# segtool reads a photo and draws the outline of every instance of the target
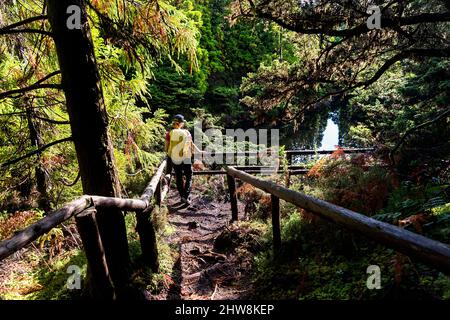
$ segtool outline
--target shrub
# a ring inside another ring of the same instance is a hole
[[[244,209],[245,217],[248,218],[253,218],[260,219],[264,220],[270,217],[271,207],[271,198],[269,194],[266,194],[262,191],[258,189],[247,183],[243,183],[236,191],[239,198],[245,205]]]
[[[0,238],[1,240],[12,237],[15,232],[19,231],[27,227],[31,224],[42,218],[42,213],[38,211],[29,210],[31,211],[23,211],[17,212],[10,216],[3,214],[0,218]]]
[[[320,159],[311,169],[307,176],[307,186],[305,190],[314,196],[352,210],[369,215],[373,215],[385,205],[389,192],[392,188],[392,175],[379,163],[370,155],[361,155],[353,157],[347,157],[342,149],[338,149],[331,156]]]

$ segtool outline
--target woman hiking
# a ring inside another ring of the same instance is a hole
[[[193,142],[190,132],[184,128],[185,123],[185,119],[183,115],[179,114],[174,116],[172,124],[173,129],[167,132],[165,142],[165,151],[168,156],[168,173],[170,173],[172,166],[175,171],[177,189],[181,198],[181,202],[187,205],[191,203],[189,198],[191,190],[193,170],[192,169],[192,155],[194,151],[204,154]]]

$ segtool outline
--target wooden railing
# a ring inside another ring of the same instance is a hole
[[[338,224],[347,229],[361,234],[381,244],[385,245],[409,256],[413,257],[446,273],[450,273],[450,246],[446,244],[432,240],[423,236],[393,225],[376,220],[366,216],[341,207],[289,189],[272,182],[260,179],[233,167],[226,167],[230,195],[231,193],[232,220],[237,220],[238,216],[237,207],[237,201],[235,191],[235,180],[236,178],[253,186],[271,194],[272,204],[272,217],[273,239],[274,249],[281,247],[280,225],[279,198],[315,214],[322,218],[332,222]]]
[[[167,180],[163,178],[168,160],[164,160],[158,168],[155,174],[139,199],[128,199],[90,195],[85,195],[50,213],[42,219],[19,232],[9,239],[0,242],[0,261],[26,246],[53,228],[74,217],[82,240],[88,264],[92,274],[92,284],[97,290],[98,297],[110,297],[113,286],[109,274],[104,251],[96,219],[96,208],[114,208],[136,213],[137,223],[136,227],[139,237],[142,250],[143,262],[155,272],[159,270],[158,252],[155,232],[150,215],[155,205],[160,205],[168,193],[170,186],[170,173]],[[193,173],[206,175],[227,174],[227,182],[231,197],[232,221],[238,220],[238,210],[236,192],[235,178],[241,179],[271,193],[272,197],[272,220],[275,249],[281,247],[279,212],[279,202],[280,198],[298,205],[333,221],[340,223],[353,230],[363,232],[383,243],[396,248],[400,251],[417,257],[436,266],[448,271],[450,254],[448,246],[357,214],[345,209],[300,194],[293,191],[256,178],[248,174],[267,173],[267,168],[260,166],[243,166],[238,169],[226,166],[224,170],[201,171]],[[329,154],[335,151],[297,150],[299,151],[287,151],[286,155],[289,163],[295,155]],[[302,166],[288,165],[288,175],[308,173],[306,169]],[[345,153],[365,153],[373,149],[344,149]],[[238,153],[234,156],[249,156],[253,153]],[[277,174],[285,171],[276,170]],[[253,156],[259,155],[255,152]]]
[[[92,220],[89,224],[96,225],[95,218],[95,208],[116,208],[127,211],[132,211],[137,213],[137,229],[140,235],[141,243],[145,260],[155,271],[158,267],[157,264],[157,254],[148,254],[148,252],[158,252],[154,247],[156,244],[151,226],[148,221],[149,212],[152,208],[152,199],[155,198],[156,205],[160,205],[167,194],[169,189],[168,183],[162,185],[161,182],[168,160],[164,160],[159,167],[147,187],[144,191],[140,199],[129,199],[106,197],[91,195],[85,195],[48,214],[47,216],[18,233],[11,238],[0,242],[0,261],[24,247],[52,229],[73,217],[77,217],[82,216],[85,221]],[[291,162],[293,156],[300,155],[331,154],[335,150],[288,150],[286,154],[288,162]],[[261,166],[238,167],[248,173],[256,174],[261,173],[267,173],[267,169],[271,168]],[[290,165],[287,172],[289,175],[300,174],[304,174],[309,171],[301,166]],[[206,175],[227,174],[227,170],[206,170],[193,172],[196,175]],[[364,153],[374,150],[371,148],[364,149],[343,149],[345,153],[351,154],[356,153]],[[259,153],[253,152],[238,152],[233,154],[229,154],[225,153],[224,156],[258,156]],[[237,220],[237,205],[232,201],[233,220]],[[229,188],[234,190],[234,182],[228,179],[228,184]],[[280,173],[285,172],[279,169],[275,172]],[[232,200],[235,196],[233,191]],[[90,212],[87,215],[85,211]]]

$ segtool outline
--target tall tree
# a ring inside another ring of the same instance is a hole
[[[91,37],[86,8],[85,1],[81,0],[48,0],[48,15],[57,51],[62,77],[62,84],[66,99],[71,128],[79,165],[84,193],[106,196],[120,197],[120,186],[117,172],[115,168],[113,150],[108,131],[108,122],[100,78]],[[119,292],[126,287],[130,260],[128,250],[124,218],[122,212],[116,209],[103,210],[99,209],[97,219],[109,269],[113,283]],[[81,28],[69,30],[66,23],[68,18],[67,9],[73,5],[78,6],[81,10]]]
[[[37,162],[35,168],[35,173],[36,187],[39,194],[38,197],[38,206],[47,212],[49,212],[51,209],[50,201],[48,193],[49,186],[48,175],[42,163],[41,153],[39,151]],[[41,128],[39,123],[35,116],[35,111],[29,99],[25,98],[24,100],[26,107],[26,116],[28,125],[30,142],[32,146],[39,150],[40,148],[44,146],[44,142],[42,138]]]

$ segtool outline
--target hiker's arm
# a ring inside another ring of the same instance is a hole
[[[167,140],[165,140],[165,148],[164,149],[167,154],[169,148],[169,144]]]
[[[201,150],[191,141],[192,150],[195,152],[202,154],[203,154],[206,152]]]
[[[167,132],[165,138],[165,145],[164,149],[166,153],[168,152],[170,143],[170,136],[169,132]]]

